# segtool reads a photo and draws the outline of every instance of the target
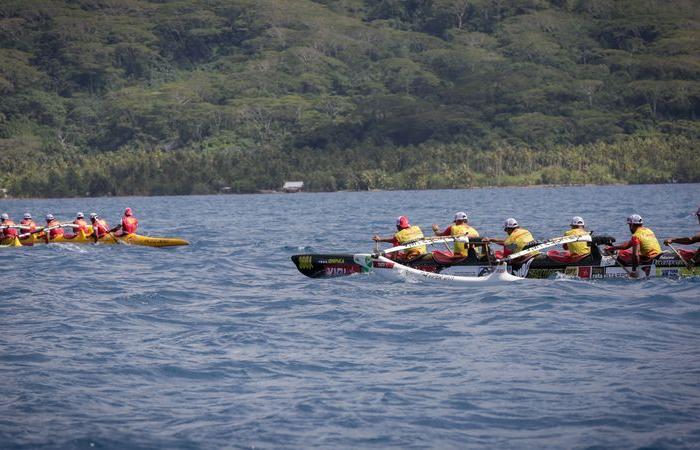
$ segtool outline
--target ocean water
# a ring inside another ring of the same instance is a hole
[[[700,279],[627,281],[542,280],[522,286],[480,287],[391,282],[369,275],[315,281],[298,273],[289,256],[302,252],[364,252],[372,249],[372,234],[391,235],[396,215],[404,214],[428,231],[432,222],[446,227],[455,211],[466,210],[482,235],[501,236],[503,219],[513,216],[539,239],[563,234],[572,215],[583,215],[590,230],[624,239],[629,235],[624,217],[637,211],[660,238],[695,234],[699,228],[693,213],[700,203],[700,185],[669,185],[219,196],[34,200],[0,200],[0,208],[18,218],[27,210],[40,217],[49,212],[70,220],[77,211],[101,213],[115,224],[125,206],[134,208],[143,234],[184,237],[192,242],[189,247],[162,249],[121,246],[45,246],[0,250],[0,448],[202,449],[221,448],[451,448],[700,448]]]

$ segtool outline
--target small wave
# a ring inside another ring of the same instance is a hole
[[[63,243],[59,244],[48,244],[47,248],[48,247],[60,252],[77,253],[89,253],[88,245],[81,244]]]

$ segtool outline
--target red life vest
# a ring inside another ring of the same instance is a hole
[[[15,228],[6,228],[1,231],[0,232],[0,237],[8,238],[12,238],[17,236],[19,231]],[[3,227],[4,226],[14,226],[15,224],[13,221],[8,219],[2,222]]]
[[[54,238],[58,236],[63,236],[64,232],[63,228],[59,227],[49,231],[49,236],[50,238]],[[46,228],[50,227],[60,225],[60,222],[56,219],[54,219],[47,223]]]
[[[77,219],[72,223],[79,226],[80,228],[75,230],[76,235],[78,231],[82,231],[85,235],[89,234],[89,227],[87,223],[84,219]]]
[[[93,222],[93,231],[97,234],[98,238],[103,236],[109,232],[109,227],[106,221],[102,219],[98,219],[94,221]]]
[[[122,234],[132,234],[136,233],[138,226],[138,221],[135,217],[131,216],[124,216],[122,219]]]

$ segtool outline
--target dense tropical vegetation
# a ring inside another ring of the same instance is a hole
[[[285,179],[304,179],[309,189],[433,188],[515,184],[700,181],[700,4],[693,0],[3,0],[0,4],[0,186],[15,196],[47,196],[211,193],[227,186],[236,193],[279,188]]]

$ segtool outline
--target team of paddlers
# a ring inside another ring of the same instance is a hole
[[[25,213],[22,220],[17,225],[6,212],[0,216],[0,244],[10,244],[15,238],[25,239],[33,235],[49,242],[59,237],[66,239],[73,239],[79,236],[93,238],[96,242],[102,237],[112,233],[116,236],[122,236],[130,234],[135,234],[138,228],[138,221],[134,216],[131,208],[126,208],[120,223],[111,229],[105,220],[96,213],[91,213],[89,217],[90,223],[86,221],[83,212],[77,212],[75,220],[69,223],[60,222],[52,213],[45,216],[46,224],[42,225],[36,224],[31,214]],[[66,233],[65,228],[71,229]]]
[[[503,239],[497,238],[481,237],[477,230],[469,224],[469,220],[466,212],[457,212],[451,225],[443,230],[436,224],[431,225],[436,236],[467,236],[469,243],[455,240],[452,254],[467,257],[471,248],[479,257],[500,259],[521,251],[532,245],[535,240],[531,232],[520,226],[517,220],[513,218],[506,219],[503,226],[507,236]],[[636,271],[638,265],[650,263],[662,253],[661,246],[653,231],[644,225],[642,217],[638,214],[633,214],[626,219],[631,235],[629,240],[619,245],[606,246],[605,251],[609,254],[614,254],[621,264],[632,266],[633,272]],[[411,225],[407,216],[399,216],[396,221],[396,233],[390,237],[373,236],[374,242],[388,242],[396,246],[404,245],[425,238],[419,226]],[[590,254],[591,250],[589,242],[580,241],[563,245],[566,252],[560,252],[560,256],[574,260],[582,258]],[[570,229],[565,232],[564,236],[580,236],[591,235],[586,229],[583,217],[575,216],[570,220]],[[409,260],[420,257],[428,252],[424,244],[401,252],[397,252],[394,257],[401,260]],[[688,245],[700,242],[700,232],[691,237],[669,238],[664,240],[665,245],[677,244]],[[681,258],[688,264],[700,264],[700,249],[693,252],[686,252],[686,256]],[[503,250],[490,253],[488,243],[503,245]],[[695,214],[700,224],[700,207]],[[535,254],[528,254],[525,258],[532,258]]]

